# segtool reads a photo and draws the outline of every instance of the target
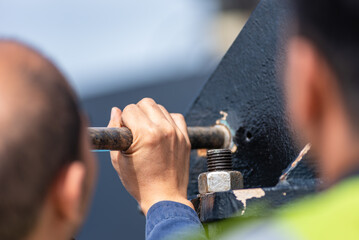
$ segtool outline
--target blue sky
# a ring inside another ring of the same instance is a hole
[[[157,81],[162,81],[189,76],[200,72],[210,64],[214,54],[214,40],[211,30],[211,25],[218,10],[217,1],[213,0],[178,0],[174,1],[158,0],[30,0],[0,0],[0,37],[11,37],[28,43],[45,53],[63,70],[78,93],[84,98],[119,89],[125,89]]]

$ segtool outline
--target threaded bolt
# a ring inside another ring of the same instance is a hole
[[[207,151],[207,164],[208,172],[219,171],[231,171],[232,169],[232,154],[230,150],[228,149],[212,149]]]

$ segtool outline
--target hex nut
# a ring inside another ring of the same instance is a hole
[[[220,192],[232,190],[239,189],[243,188],[243,178],[242,174],[238,171],[215,171],[211,172],[206,172],[199,175],[198,180],[198,185],[199,193],[202,194],[210,193],[215,192]]]

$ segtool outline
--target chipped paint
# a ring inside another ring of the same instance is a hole
[[[245,180],[244,184],[246,188],[252,188],[273,187],[278,183],[278,179],[291,162],[296,158],[300,150],[294,143],[295,137],[289,127],[288,119],[285,113],[285,96],[282,91],[281,79],[286,53],[286,42],[288,35],[283,32],[291,22],[292,14],[287,10],[286,3],[291,1],[275,0],[262,0],[242,31],[205,85],[192,106],[186,115],[187,126],[196,125],[208,126],[215,123],[215,121],[223,116],[219,114],[220,110],[228,113],[226,120],[234,131],[232,135],[234,142],[238,147],[237,151],[233,154],[233,168],[242,172]],[[191,159],[190,178],[188,190],[188,196],[193,199],[198,193],[197,179],[199,174],[206,171],[206,165],[201,157],[194,152]],[[313,177],[312,168],[303,166],[303,171],[297,174],[306,179]],[[250,142],[247,133],[251,136]]]
[[[292,172],[303,158],[309,151],[311,149],[311,145],[309,142],[302,150],[299,154],[297,158],[293,161],[287,170],[280,176],[279,180],[281,181],[285,181],[290,173]]]
[[[198,149],[197,151],[197,155],[200,157],[207,157],[207,149]]]
[[[234,142],[233,140],[233,136],[235,136],[235,132],[233,128],[229,125],[227,121],[228,113],[224,111],[220,111],[219,113],[223,116],[220,119],[216,120],[216,125],[214,126],[221,127],[225,127],[227,130],[229,134],[228,142],[224,143],[225,147],[226,148],[230,149],[232,153],[234,153],[236,152],[238,147],[237,146]]]
[[[220,113],[222,116],[221,120],[226,121],[228,116],[228,113],[223,111],[220,111]]]
[[[243,206],[243,211],[242,209],[241,215],[243,215],[245,213],[246,209],[246,201],[253,198],[261,198],[265,196],[265,193],[263,189],[261,188],[254,188],[256,189],[252,189],[234,190],[233,192],[236,197],[237,200],[241,202],[242,202]]]

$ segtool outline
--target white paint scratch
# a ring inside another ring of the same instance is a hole
[[[234,190],[233,192],[235,195],[237,199],[237,200],[242,202],[244,207],[241,214],[242,216],[245,212],[246,208],[246,201],[253,198],[260,198],[266,195],[263,189],[259,188],[254,188],[256,189],[250,189]]]

